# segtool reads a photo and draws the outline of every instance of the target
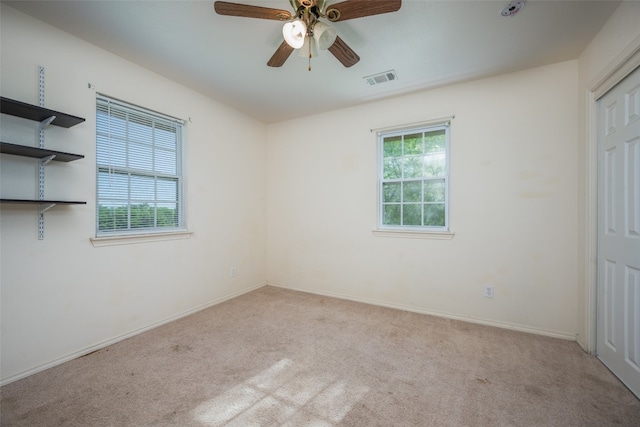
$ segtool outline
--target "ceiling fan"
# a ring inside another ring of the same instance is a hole
[[[214,5],[215,11],[221,15],[275,20],[284,21],[283,34],[284,40],[267,63],[271,67],[279,67],[283,65],[295,49],[300,49],[301,56],[306,56],[310,59],[317,54],[317,48],[327,49],[346,67],[351,67],[360,60],[359,56],[338,36],[335,29],[320,20],[325,19],[331,22],[336,22],[368,16],[398,11],[401,6],[401,0],[347,0],[327,6],[325,0],[289,0],[294,13],[285,10],[221,1],[216,1]]]

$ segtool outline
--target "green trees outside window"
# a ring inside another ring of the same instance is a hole
[[[447,165],[448,145],[448,124],[426,128],[380,135],[381,166],[380,171],[380,194],[381,206],[380,221],[382,226],[399,227],[415,227],[447,228],[447,191],[448,169]]]

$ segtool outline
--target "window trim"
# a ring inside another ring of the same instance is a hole
[[[408,230],[402,229],[374,229],[372,232],[374,236],[381,237],[396,237],[405,238],[424,239],[447,240],[452,240],[456,232],[448,231],[442,231],[420,230],[412,229]]]
[[[98,178],[100,170],[111,165],[99,164],[96,152],[95,171],[96,175],[95,224],[95,235],[89,239],[94,246],[103,246],[146,242],[162,240],[169,240],[189,238],[193,234],[187,230],[185,186],[185,130],[186,121],[181,119],[164,114],[148,108],[143,107],[102,94],[96,92],[96,101],[95,105],[96,115],[101,101],[106,102],[142,115],[167,123],[173,123],[178,127],[176,159],[178,168],[176,175],[170,175],[178,180],[178,226],[161,228],[155,227],[106,231],[99,231],[99,185]],[[145,176],[164,176],[165,174],[149,171],[131,170],[127,167],[115,167],[114,170]],[[98,143],[98,130],[96,122],[96,151]]]
[[[195,233],[186,230],[162,232],[143,234],[121,234],[108,236],[94,237],[89,239],[91,243],[94,247],[98,247],[124,245],[162,241],[189,239]]]
[[[373,236],[383,237],[420,238],[446,240],[451,240],[455,234],[451,229],[450,216],[450,153],[451,123],[455,116],[452,115],[426,121],[375,129],[370,130],[376,134],[377,162],[377,179],[376,183],[377,199],[377,213],[376,228],[372,230]],[[445,165],[444,179],[445,183],[445,227],[386,225],[383,224],[383,185],[383,137],[409,134],[415,131],[425,131],[431,128],[446,128]]]

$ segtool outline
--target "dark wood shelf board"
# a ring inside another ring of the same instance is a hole
[[[83,122],[86,120],[83,118],[37,106],[3,97],[0,97],[0,112],[2,113],[40,122],[52,116],[56,117],[54,121],[50,124],[61,127],[68,128]]]
[[[0,199],[0,202],[4,204],[29,204],[44,205],[60,204],[69,205],[78,205],[85,204],[88,202],[82,201],[71,201],[49,200],[22,199]]]
[[[20,145],[10,143],[0,142],[0,153],[42,159],[54,155],[53,161],[68,162],[84,158],[84,155],[63,152]]]

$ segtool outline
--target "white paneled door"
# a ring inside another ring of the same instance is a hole
[[[598,339],[598,357],[640,398],[640,68],[638,68],[599,100],[598,139]]]

